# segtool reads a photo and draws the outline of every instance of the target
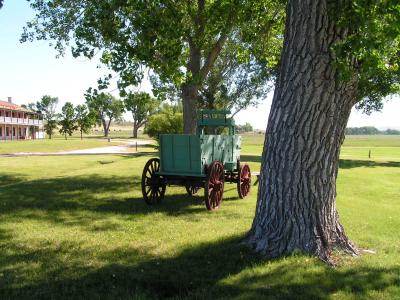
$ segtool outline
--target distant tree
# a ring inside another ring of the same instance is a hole
[[[29,110],[33,112],[38,112],[38,109],[36,103],[29,103],[27,104],[22,104],[21,107],[22,107]]]
[[[124,101],[126,110],[132,112],[133,122],[133,138],[137,138],[138,129],[144,125],[145,125],[147,121],[149,116],[155,113],[159,106],[160,101],[155,98],[151,97],[148,93],[144,92],[139,92],[137,93],[130,93],[125,97]]]
[[[153,115],[148,118],[148,122],[146,123],[145,134],[146,132],[149,136],[158,140],[160,134],[174,133],[173,134],[183,133],[183,120],[182,105],[171,105],[164,103],[158,113]]]
[[[2,8],[3,4],[3,0],[0,0],[0,8]]]
[[[57,127],[57,120],[55,119],[51,119],[53,120],[49,120],[44,124],[44,128],[45,132],[49,137],[49,139],[51,139],[53,134]]]
[[[400,131],[398,130],[390,129],[388,129],[384,131],[384,134],[391,135],[400,135]]]
[[[108,137],[109,133],[109,129],[112,121],[117,120],[121,118],[124,111],[124,103],[110,94],[104,93],[97,93],[97,90],[89,89],[85,95],[87,105],[90,111],[96,115],[97,122],[103,126],[104,134],[105,137]]]
[[[181,102],[179,101],[176,103],[171,104],[167,102],[162,103],[159,108],[157,112],[157,113],[170,114],[183,113],[183,106]]]
[[[60,117],[59,123],[60,127],[59,132],[64,135],[65,139],[67,140],[67,135],[71,136],[72,134],[77,128],[75,116],[75,110],[73,104],[70,102],[66,102],[64,106],[62,107],[62,111],[59,117]]]
[[[364,126],[366,127],[352,127],[346,128],[345,133],[347,135],[370,135],[385,134],[377,129],[377,128],[369,126]]]
[[[36,104],[28,104],[28,108],[35,110],[42,115],[45,122],[44,127],[46,133],[49,137],[49,139],[51,139],[54,131],[57,126],[56,115],[57,117],[56,110],[58,102],[59,101],[57,97],[52,97],[48,95],[46,95],[41,98],[41,100],[36,102]]]
[[[400,135],[400,131],[398,130],[391,129],[383,130],[383,131],[371,126],[366,126],[364,127],[350,127],[346,128],[345,134],[348,135],[379,135],[377,134],[386,135]]]
[[[96,116],[92,113],[90,112],[88,108],[85,104],[80,104],[82,105],[77,105],[75,108],[75,117],[77,129],[80,131],[80,135],[81,141],[83,138],[83,133],[89,133],[90,129],[95,125],[96,121]]]
[[[235,126],[235,130],[239,133],[252,132],[253,130],[253,128],[251,124],[246,122],[244,125],[237,125]]]

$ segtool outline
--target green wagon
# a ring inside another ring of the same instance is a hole
[[[159,158],[152,158],[145,165],[142,176],[142,193],[147,204],[155,204],[161,201],[165,194],[167,185],[174,185],[185,186],[188,195],[195,195],[203,186],[205,203],[208,210],[213,210],[219,207],[223,198],[224,186],[226,182],[237,184],[237,190],[240,198],[246,197],[250,191],[251,183],[251,174],[249,166],[240,162],[240,155],[241,137],[235,134],[235,124],[233,119],[228,117],[230,111],[220,110],[203,110],[199,112],[197,123],[197,134],[164,134],[160,136]],[[206,134],[204,133],[220,127],[224,128],[225,134]]]

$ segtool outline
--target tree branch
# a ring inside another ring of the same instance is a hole
[[[203,66],[200,70],[200,79],[201,81],[205,79],[207,75],[213,66],[226,41],[228,37],[226,33],[221,33],[221,35],[218,40],[214,45],[209,53],[205,62]]]
[[[146,120],[142,121],[142,122],[138,124],[138,128],[139,128],[146,124],[147,122],[147,120]]]

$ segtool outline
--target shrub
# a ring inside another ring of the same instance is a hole
[[[166,114],[168,113],[161,113],[150,116],[148,121],[146,125],[145,131],[149,136],[158,140],[160,134],[172,134],[183,133],[183,113]]]

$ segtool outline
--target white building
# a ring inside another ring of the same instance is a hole
[[[18,105],[12,103],[12,99],[10,96],[7,101],[0,101],[0,140],[6,141],[7,140],[21,140],[42,139],[44,138],[43,121],[41,115],[28,109],[22,107]]]

